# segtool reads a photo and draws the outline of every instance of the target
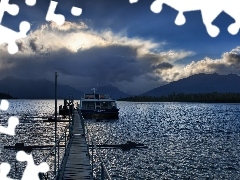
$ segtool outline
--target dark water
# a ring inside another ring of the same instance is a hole
[[[240,104],[210,104],[188,103],[140,103],[118,102],[118,106],[120,110],[119,120],[106,122],[98,122],[91,120],[87,121],[86,124],[92,138],[99,144],[120,144],[130,140],[139,143],[144,143],[149,149],[133,149],[124,152],[119,149],[105,149],[101,150],[102,157],[108,168],[113,179],[230,179],[228,180],[240,179]],[[0,134],[2,145],[14,145],[15,142],[23,142],[27,144],[48,144],[54,142],[54,137],[53,124],[49,123],[42,123],[37,117],[50,115],[54,113],[54,101],[38,100],[12,100],[8,111],[4,112],[0,112],[0,124],[6,123],[7,118],[13,115],[17,115],[20,119],[20,124],[17,128],[17,136],[11,137]],[[0,160],[3,162],[10,162],[14,167],[15,155],[15,151],[2,149]],[[48,151],[33,151],[35,161],[39,162]],[[65,123],[59,124],[59,134],[65,125]],[[13,169],[10,174],[14,177],[14,173]],[[22,164],[17,164],[18,168]],[[60,101],[59,105],[64,102]]]
[[[120,120],[111,122],[100,122],[88,121],[88,128],[91,133],[93,138],[99,143],[114,144],[119,144],[124,143],[129,140],[139,143],[143,143],[148,146],[148,149],[133,149],[127,152],[117,149],[100,150],[111,173],[115,179],[230,179],[240,179],[240,104],[209,104],[187,103],[137,103],[119,102],[120,112]]]

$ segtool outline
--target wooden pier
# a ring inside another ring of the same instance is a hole
[[[79,115],[77,111],[75,109],[74,114],[74,121],[73,136],[71,140],[71,143],[67,160],[64,170],[63,179],[66,180],[76,180],[93,179],[92,176],[92,172],[90,162],[88,149],[86,141],[83,130],[81,124],[81,120]]]

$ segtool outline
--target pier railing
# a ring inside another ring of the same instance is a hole
[[[108,180],[112,180],[111,176],[102,158],[100,152],[99,154],[99,149],[96,144],[94,140],[93,139],[92,137],[90,141],[89,133],[88,129],[85,129],[85,126],[84,119],[81,115],[80,113],[81,120],[81,123],[83,127],[83,129],[85,136],[87,139],[88,151],[90,152],[91,150],[91,155],[90,160],[92,172],[92,177],[94,177],[94,173],[93,175],[94,169],[94,165],[96,162],[94,160],[94,150],[95,152],[95,156],[99,158],[100,162],[101,175],[100,179],[103,180],[107,178]],[[89,149],[89,145],[91,142],[91,149]]]
[[[63,168],[61,167],[64,167],[66,163],[69,151],[69,143],[71,139],[73,127],[71,122],[70,124],[66,126],[63,132],[58,139],[56,143],[51,149],[50,151],[42,161],[43,162],[48,162],[49,165],[50,163],[50,167],[52,166],[56,166],[56,172],[50,168],[50,169],[51,170],[46,173],[41,173],[40,175],[40,179],[43,180],[47,180],[52,179],[50,180],[60,179],[60,178],[63,174]],[[63,157],[61,159],[60,154],[60,148],[64,148],[62,149],[61,149],[64,153]],[[55,160],[51,157],[53,156],[55,152],[57,153],[57,159]],[[65,142],[62,144],[63,140]],[[56,165],[54,164],[56,161]],[[56,148],[56,152],[55,149]]]
[[[65,128],[62,134],[61,134],[56,142],[47,155],[43,158],[41,162],[47,162],[50,166],[50,170],[46,173],[40,173],[40,180],[55,180],[62,179],[64,174],[64,168],[67,162],[67,160],[69,153],[72,138],[72,134],[74,122],[72,117],[71,115],[69,119],[69,123]],[[85,138],[87,138],[87,146],[89,155],[91,151],[91,156],[89,156],[91,165],[92,173],[92,178],[93,176],[94,168],[94,164],[98,164],[98,167],[100,162],[100,171],[101,175],[100,179],[103,180],[105,179],[112,180],[111,176],[101,156],[100,151],[92,137],[90,139],[88,130],[85,126],[84,119],[81,115],[81,113],[79,113],[80,115],[82,128],[85,135]],[[98,157],[99,161],[95,161]],[[62,151],[61,155],[60,156],[60,151]],[[56,155],[55,157],[55,153],[56,151]]]
[[[105,164],[102,159],[101,155],[100,155],[98,147],[97,147],[95,142],[94,142],[92,138],[91,143],[92,144],[91,149],[92,154],[91,156],[92,172],[93,172],[94,156],[94,148],[96,153],[96,155],[99,159],[100,161],[101,171],[100,169],[101,173],[101,180],[104,180],[106,177],[108,180],[112,180],[112,179],[107,169]]]

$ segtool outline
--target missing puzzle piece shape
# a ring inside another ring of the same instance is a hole
[[[9,135],[13,135],[11,136],[15,135],[15,129],[16,127],[19,123],[19,119],[17,117],[13,116],[11,116],[8,120],[8,126],[7,128],[2,126],[0,126],[0,133],[6,134]]]
[[[18,32],[16,32],[4,26],[0,25],[0,44],[7,43],[8,45],[8,52],[11,54],[16,54],[14,53],[18,52],[18,47],[16,43],[16,40],[19,39],[26,37],[27,32],[30,30],[30,23],[25,21],[24,21],[22,22],[21,22],[19,27],[20,31]]]
[[[163,4],[165,4],[171,7],[179,12],[174,22],[178,25],[183,25],[186,21],[184,16],[183,13],[186,12],[192,11],[201,10],[202,18],[204,24],[208,33],[211,37],[215,37],[219,35],[220,31],[220,29],[216,26],[212,24],[214,20],[218,17],[221,12],[225,12],[227,14],[235,20],[235,23],[231,24],[228,28],[229,33],[233,35],[235,35],[239,32],[240,24],[240,13],[239,8],[240,4],[240,0],[230,0],[226,1],[212,0],[211,1],[205,0],[155,0],[151,5],[150,9],[155,13],[160,13],[162,9]],[[130,2],[135,2],[135,0],[130,0]]]
[[[74,6],[71,8],[71,14],[75,16],[80,16],[82,13],[82,9]]]
[[[58,2],[54,1],[50,1],[50,3],[47,14],[45,19],[48,21],[53,21],[58,25],[63,25],[65,21],[65,16],[61,14],[55,14],[55,11],[58,4]],[[71,9],[71,14],[74,16],[80,16],[82,13],[82,9],[74,6]]]
[[[57,25],[63,25],[65,21],[65,17],[63,15],[59,14],[55,14],[55,10],[57,6],[58,2],[54,1],[51,1],[49,7],[46,17],[46,20],[49,21],[53,21],[57,23]]]
[[[36,4],[36,0],[25,0],[25,3],[29,6],[34,6]]]
[[[1,26],[2,19],[4,15],[5,12],[9,13],[10,15],[15,16],[19,13],[19,6],[15,4],[9,4],[9,0],[1,0],[0,5],[0,44],[7,43],[8,45],[8,52],[11,54],[16,54],[14,53],[18,52],[18,47],[15,41],[18,39],[20,39],[26,37],[26,33],[30,30],[30,23],[25,21],[23,21],[20,23],[19,30],[21,31],[17,32],[16,32],[2,25]],[[36,0],[25,0],[25,3],[29,6],[33,6],[36,4]]]
[[[0,180],[14,180],[11,178],[7,177],[8,173],[9,173],[11,168],[9,163],[1,163],[0,166]]]
[[[8,110],[9,106],[9,102],[6,100],[1,100],[0,109],[1,110],[5,111]]]
[[[202,18],[205,25],[207,31],[210,36],[215,37],[219,34],[220,31],[218,27],[214,26],[212,23],[215,18],[223,11],[223,8],[226,2],[222,3],[222,5],[219,1],[213,0],[210,2],[206,0],[194,0],[196,1],[190,0],[155,0],[151,5],[150,9],[155,13],[160,13],[162,10],[163,3],[169,6],[178,11],[178,14],[175,20],[175,24],[177,25],[181,25],[185,24],[186,20],[184,15],[182,14],[185,12],[201,10]],[[220,8],[215,6],[216,3],[221,4]]]
[[[19,9],[18,5],[14,4],[9,4],[9,0],[1,0],[0,5],[0,23],[2,22],[2,18],[3,18],[5,12],[8,12],[10,15],[15,16],[19,13]]]
[[[16,159],[21,162],[27,161],[27,165],[23,173],[22,179],[20,180],[29,180],[30,177],[31,179],[32,180],[39,180],[39,178],[38,174],[41,173],[47,173],[45,172],[49,171],[49,165],[45,162],[43,162],[39,165],[35,165],[32,154],[28,154],[23,151],[19,151],[16,156]]]
[[[129,0],[129,1],[131,4],[136,3],[139,1],[137,0]]]

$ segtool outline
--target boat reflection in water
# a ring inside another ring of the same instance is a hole
[[[96,88],[92,88],[93,92],[92,94],[84,94],[80,101],[79,109],[84,119],[118,119],[119,110],[117,107],[116,102],[113,98],[112,100],[109,95],[105,94],[99,94],[95,93]]]

